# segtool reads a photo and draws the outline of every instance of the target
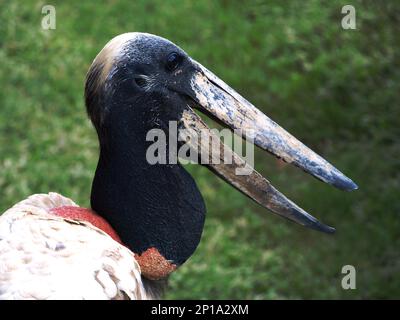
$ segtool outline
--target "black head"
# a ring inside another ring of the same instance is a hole
[[[169,121],[178,121],[188,102],[188,98],[191,94],[190,80],[197,67],[184,51],[170,41],[154,35],[142,33],[127,33],[116,37],[107,44],[95,59],[87,75],[85,95],[88,114],[99,133],[114,124],[110,122],[115,113],[133,112],[142,115],[145,122],[143,129],[147,130],[160,127],[168,127]],[[133,110],[127,110],[120,106],[133,106]]]
[[[189,129],[198,134],[205,129],[210,139],[217,139],[192,108],[197,108],[232,129],[240,129],[239,134],[261,148],[299,167],[321,180],[346,191],[358,188],[350,179],[287,132],[207,69],[192,59],[181,49],[171,42],[158,36],[142,33],[127,33],[112,39],[98,54],[88,72],[85,91],[87,111],[98,133],[101,149],[99,162],[93,184],[91,201],[93,209],[106,218],[119,234],[124,243],[136,254],[143,274],[152,279],[163,278],[186,260],[194,251],[199,243],[204,223],[205,207],[195,182],[179,163],[174,163],[167,159],[168,164],[149,163],[146,155],[152,142],[146,139],[149,130],[160,129],[165,132],[168,151],[171,141],[177,140],[177,135],[169,130],[170,121],[176,121],[180,129]],[[300,224],[330,234],[334,229],[321,223],[275,189],[269,182],[225,145],[221,143],[211,145],[211,152],[223,150],[232,156],[233,162],[229,164],[209,162],[206,166],[240,191],[275,213]],[[189,147],[197,152],[199,156],[203,155],[201,146],[195,139],[188,142]],[[237,174],[236,169],[245,167],[248,174]]]

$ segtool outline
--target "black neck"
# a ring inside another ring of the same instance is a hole
[[[146,128],[137,126],[140,120],[128,116],[124,116],[117,119],[111,119],[110,123],[118,123],[118,127],[107,127],[101,141],[100,156],[92,187],[91,198],[91,205],[94,210],[105,218],[117,232],[123,241],[133,252],[139,254],[154,246],[167,259],[178,265],[183,263],[194,251],[199,243],[203,228],[205,216],[205,208],[203,200],[193,179],[180,164],[170,165],[160,164],[150,165],[146,159],[146,151],[150,142],[146,142]]]

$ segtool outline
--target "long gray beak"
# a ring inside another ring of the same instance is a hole
[[[231,129],[239,132],[243,138],[289,163],[293,164],[319,179],[340,189],[350,191],[358,188],[356,184],[337,169],[294,137],[264,114],[211,72],[197,62],[192,60],[196,70],[192,76],[190,85],[193,92],[189,97],[195,102],[190,105],[218,120]],[[217,138],[196,113],[188,106],[182,117],[182,127],[198,133],[209,131],[209,137],[199,142],[188,142],[201,155],[204,150],[214,150],[219,149],[219,154],[231,154],[233,160],[231,164],[217,163],[210,158],[209,168],[239,190],[266,208],[279,215],[303,225],[323,232],[332,233],[335,229],[323,224],[288,199],[278,191],[261,175],[228,147],[221,142],[215,143]],[[247,175],[236,175],[236,169],[246,167],[252,172]]]

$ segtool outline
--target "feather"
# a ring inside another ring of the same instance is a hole
[[[114,240],[104,232],[87,222],[71,220],[49,214],[49,210],[61,206],[77,206],[73,201],[56,193],[36,194],[10,208],[0,218],[0,299],[149,299],[153,297],[147,294],[142,282],[140,268],[131,251]]]

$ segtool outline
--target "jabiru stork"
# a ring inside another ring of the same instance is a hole
[[[146,140],[146,133],[155,127],[167,132],[169,121],[176,121],[180,127],[198,132],[209,128],[193,110],[199,110],[232,129],[241,129],[242,138],[249,140],[262,149],[302,169],[322,181],[344,190],[358,189],[354,182],[279,126],[210,71],[187,55],[181,48],[161,37],[145,33],[126,33],[113,38],[97,55],[87,73],[85,89],[85,102],[88,114],[98,134],[100,153],[91,191],[91,209],[80,208],[71,200],[56,193],[34,195],[10,208],[0,217],[0,299],[147,299],[159,297],[158,288],[165,284],[165,279],[192,255],[199,243],[202,234],[206,209],[201,195],[192,177],[179,162],[174,164],[150,164],[146,158],[146,151],[152,142]],[[245,164],[243,160],[221,141],[211,147],[226,150],[234,157],[231,164],[209,162],[205,166],[240,191],[274,213],[307,227],[331,234],[335,229],[322,223],[288,199],[271,185],[269,181],[252,168],[249,175],[237,175],[234,170]],[[189,140],[188,145],[201,155],[200,145]]]

